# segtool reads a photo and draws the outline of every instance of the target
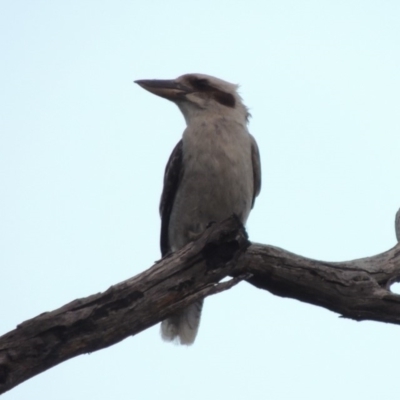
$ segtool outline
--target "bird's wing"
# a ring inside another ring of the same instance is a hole
[[[257,197],[261,190],[261,164],[259,151],[258,146],[253,136],[250,135],[251,139],[251,154],[253,170],[253,183],[254,187],[253,192],[252,207],[254,206],[255,198]]]
[[[174,201],[183,173],[183,165],[182,161],[183,155],[182,144],[182,140],[180,140],[175,147],[170,156],[165,169],[164,180],[164,184],[160,202],[161,228],[160,244],[162,256],[164,256],[171,250],[169,242],[168,232],[170,217]]]

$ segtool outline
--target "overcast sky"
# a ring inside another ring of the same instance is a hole
[[[248,127],[258,142],[262,159],[263,187],[247,225],[251,241],[275,245],[306,257],[332,261],[343,261],[377,254],[395,246],[394,217],[400,205],[400,3],[396,0],[367,1],[333,0],[201,1],[34,1],[2,0],[0,12],[1,87],[0,92],[0,285],[0,334],[15,328],[18,323],[71,301],[101,291],[150,267],[160,257],[158,205],[165,163],[186,125],[176,106],[146,92],[131,82],[136,79],[173,78],[188,72],[206,73],[241,85],[240,92],[253,117]],[[325,309],[274,296],[243,283],[229,291],[206,299],[198,338],[190,349],[161,342],[158,325],[107,349],[70,360],[26,382],[4,395],[5,399],[77,400],[90,399],[308,399],[386,399],[400,397],[398,365],[400,326],[347,320]]]

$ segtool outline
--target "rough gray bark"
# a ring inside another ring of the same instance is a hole
[[[211,226],[201,237],[178,252],[164,258],[149,269],[134,277],[111,287],[105,292],[74,301],[54,311],[45,313],[22,323],[14,330],[0,337],[0,393],[7,391],[24,381],[66,360],[81,354],[93,352],[112,345],[157,323],[196,300],[229,288],[247,276],[239,276],[227,282],[217,284],[220,280],[229,275],[237,261],[249,245],[245,231],[238,218],[231,218],[220,224]]]
[[[311,260],[272,246],[249,243],[239,221],[233,217],[222,223],[213,225],[197,240],[178,252],[166,257],[145,272],[112,287],[105,292],[74,301],[52,312],[42,314],[21,324],[16,329],[0,337],[0,394],[39,373],[75,356],[108,347],[155,324],[196,300],[227,289],[244,279],[258,288],[264,289],[280,296],[293,298],[323,307],[355,320],[372,320],[400,324],[400,296],[390,292],[389,288],[392,283],[400,280],[400,243],[387,252],[371,257],[347,262],[335,263]],[[234,276],[232,280],[222,283],[217,283],[226,276]],[[400,222],[395,223],[398,232]]]
[[[248,250],[242,262],[243,269],[254,275],[247,281],[257,287],[282,297],[288,297],[323,307],[357,321],[370,320],[400,324],[400,296],[390,292],[390,285],[395,282],[400,281],[400,243],[388,251],[372,257],[339,263],[319,261],[305,258],[275,247],[253,244]]]

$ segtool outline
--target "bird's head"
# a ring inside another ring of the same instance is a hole
[[[237,91],[238,86],[214,77],[202,74],[185,74],[173,80],[139,80],[134,81],[147,91],[174,102],[179,107],[188,123],[197,117],[227,116],[234,117],[247,122],[250,115],[247,109]]]

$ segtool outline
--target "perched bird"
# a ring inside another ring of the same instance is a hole
[[[179,107],[186,121],[187,126],[181,139],[172,152],[165,169],[164,184],[160,205],[161,223],[161,251],[163,256],[170,252],[176,251],[197,238],[211,222],[222,221],[235,213],[244,225],[261,187],[261,175],[259,151],[256,142],[247,129],[249,113],[237,91],[238,86],[208,75],[198,74],[186,74],[174,80],[140,80],[134,81],[148,91],[173,102]],[[198,330],[203,302],[201,299],[161,323],[161,335],[164,340],[189,345],[193,343]]]

